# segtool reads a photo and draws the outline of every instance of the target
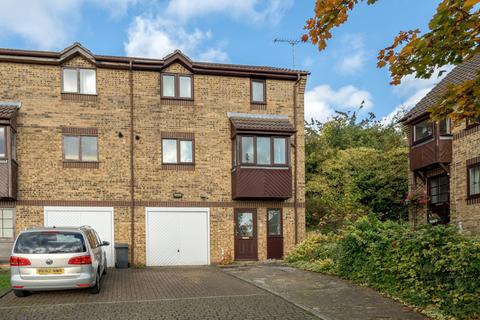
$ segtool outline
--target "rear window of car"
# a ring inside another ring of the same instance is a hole
[[[44,254],[67,253],[80,253],[86,251],[85,241],[81,233],[71,232],[55,232],[48,231],[46,232],[27,232],[20,234],[15,245],[14,252],[24,254]]]

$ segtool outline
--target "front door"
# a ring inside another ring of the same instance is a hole
[[[283,243],[282,220],[282,209],[268,209],[267,212],[267,259],[283,259]]]
[[[256,209],[235,209],[235,260],[257,260],[257,232],[256,213]]]

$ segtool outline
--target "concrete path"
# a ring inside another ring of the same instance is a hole
[[[258,286],[285,299],[325,320],[377,320],[381,319],[422,320],[427,318],[369,288],[361,287],[336,277],[296,269],[280,265],[269,264],[267,265],[252,265],[226,268],[222,269],[227,273]]]

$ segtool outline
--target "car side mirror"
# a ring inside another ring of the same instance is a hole
[[[107,241],[103,241],[102,244],[102,246],[109,246],[110,244],[111,243]]]

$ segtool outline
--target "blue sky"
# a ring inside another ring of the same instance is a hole
[[[288,44],[273,44],[273,38],[299,38],[303,32],[304,21],[313,13],[314,1],[288,0],[166,0],[162,1],[146,0],[0,0],[0,47],[25,49],[60,50],[77,40],[96,54],[145,56],[161,58],[178,47],[194,60],[286,67],[291,67],[291,50]],[[311,71],[306,94],[306,117],[324,120],[331,116],[334,110],[352,110],[364,100],[366,111],[372,111],[380,118],[391,114],[400,108],[410,108],[440,79],[419,80],[412,77],[406,78],[401,86],[393,87],[389,85],[388,69],[376,69],[376,57],[378,50],[390,44],[398,31],[419,28],[424,31],[440,0],[383,0],[372,6],[361,4],[355,9],[347,23],[335,30],[333,38],[329,41],[327,50],[320,52],[311,44],[299,44],[296,51],[296,68]]]

